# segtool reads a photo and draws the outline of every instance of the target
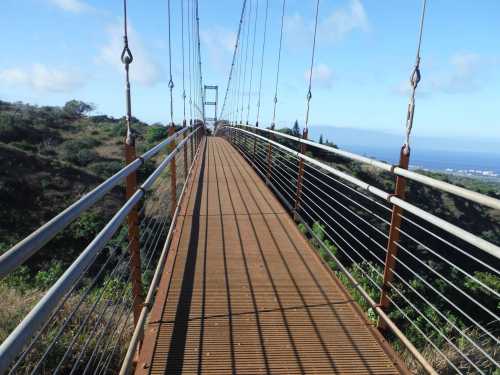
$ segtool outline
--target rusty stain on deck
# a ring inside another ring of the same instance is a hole
[[[326,374],[338,373],[375,374],[396,374],[407,371],[398,365],[397,357],[375,329],[367,323],[358,307],[338,281],[319,259],[288,214],[270,190],[238,152],[225,139],[209,137],[204,144],[183,202],[155,303],[145,331],[145,336],[136,369],[137,374]]]

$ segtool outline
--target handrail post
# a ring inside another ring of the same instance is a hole
[[[193,147],[193,142],[194,136],[191,136],[189,143],[190,147],[190,150],[191,162],[193,162],[193,154],[194,156]],[[193,129],[192,120],[190,120],[190,130],[192,133]]]
[[[400,233],[399,229],[401,225],[402,219],[403,209],[396,205],[393,205],[387,245],[387,251],[384,268],[383,282],[379,305],[385,313],[387,312],[390,302],[388,296],[389,288],[394,276],[394,271],[396,264],[398,249],[397,245],[400,239]],[[401,176],[397,176],[396,181],[395,193],[392,195],[405,200],[406,184],[406,179]],[[400,159],[399,168],[408,169],[409,164],[410,152],[405,153],[405,147],[403,146],[400,153]],[[384,332],[387,328],[385,321],[379,318],[378,323],[378,328]]]
[[[194,141],[194,149],[197,150],[198,148],[198,140],[199,132],[199,128],[196,124],[195,122],[195,126]]]
[[[196,145],[196,149],[198,149],[200,147],[201,139],[201,127],[199,124],[197,131]]]
[[[184,179],[187,180],[188,172],[188,157],[187,146],[187,142],[185,142],[183,147],[184,165]],[[183,128],[185,129],[187,124],[185,118],[183,121]],[[184,132],[183,138],[186,139],[188,135],[188,131]]]
[[[269,184],[271,183],[271,179],[272,161],[272,145],[269,141],[268,143],[267,162],[267,179],[266,183]],[[269,133],[269,140],[272,140],[272,133]],[[274,130],[275,125],[274,124],[271,124],[271,129]]]
[[[300,200],[302,192],[303,179],[304,171],[304,159],[299,156],[298,171],[296,190],[294,206],[293,215],[294,213],[294,219],[297,220],[297,211],[300,204]],[[300,142],[300,153],[305,155],[306,149],[306,144]],[[303,139],[307,141],[308,135],[308,130],[306,127],[303,131]]]
[[[137,323],[142,307],[143,302],[142,287],[141,262],[140,251],[139,228],[139,218],[137,205],[135,205],[127,216],[128,234],[130,258],[130,267],[132,287],[133,299],[134,325]],[[127,165],[136,159],[135,137],[127,137],[125,144],[125,160]],[[137,189],[137,172],[135,171],[126,177],[126,200],[130,199]]]
[[[255,165],[256,151],[256,146],[257,138],[255,135],[254,139],[253,148],[253,154],[252,159]],[[259,127],[259,123],[257,120],[256,125],[254,131],[254,132],[257,136],[257,128]]]
[[[170,162],[170,170],[171,174],[170,178],[171,182],[171,217],[173,217],[175,210],[177,199],[177,182],[176,159],[175,155]],[[171,122],[168,132],[168,136],[173,136],[175,132],[175,124]],[[176,141],[173,139],[169,152],[173,152],[176,147]]]

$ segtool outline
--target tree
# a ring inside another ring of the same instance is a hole
[[[293,126],[292,132],[292,136],[293,135],[297,137],[299,137],[301,136],[300,129],[299,125],[297,120],[296,120]]]
[[[89,104],[82,101],[74,100],[70,100],[64,105],[63,110],[66,115],[71,118],[79,118],[86,114],[87,113],[92,111],[96,108],[91,104]]]
[[[323,136],[321,133],[319,139],[319,144],[323,144]]]

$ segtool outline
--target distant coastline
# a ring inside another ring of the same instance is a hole
[[[424,137],[419,138],[415,137],[412,149],[410,168],[432,171],[462,176],[478,178],[500,182],[500,141],[471,140],[467,141],[463,139],[447,139]],[[395,164],[398,163],[402,137],[391,134],[369,130],[320,126],[311,128],[311,138],[318,140],[320,135],[338,145],[341,149]]]

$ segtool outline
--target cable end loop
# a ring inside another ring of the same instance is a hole
[[[133,56],[131,51],[129,48],[128,44],[128,40],[127,36],[125,36],[123,37],[124,41],[124,47],[121,54],[121,60],[123,64],[128,65],[132,63],[133,61]]]

